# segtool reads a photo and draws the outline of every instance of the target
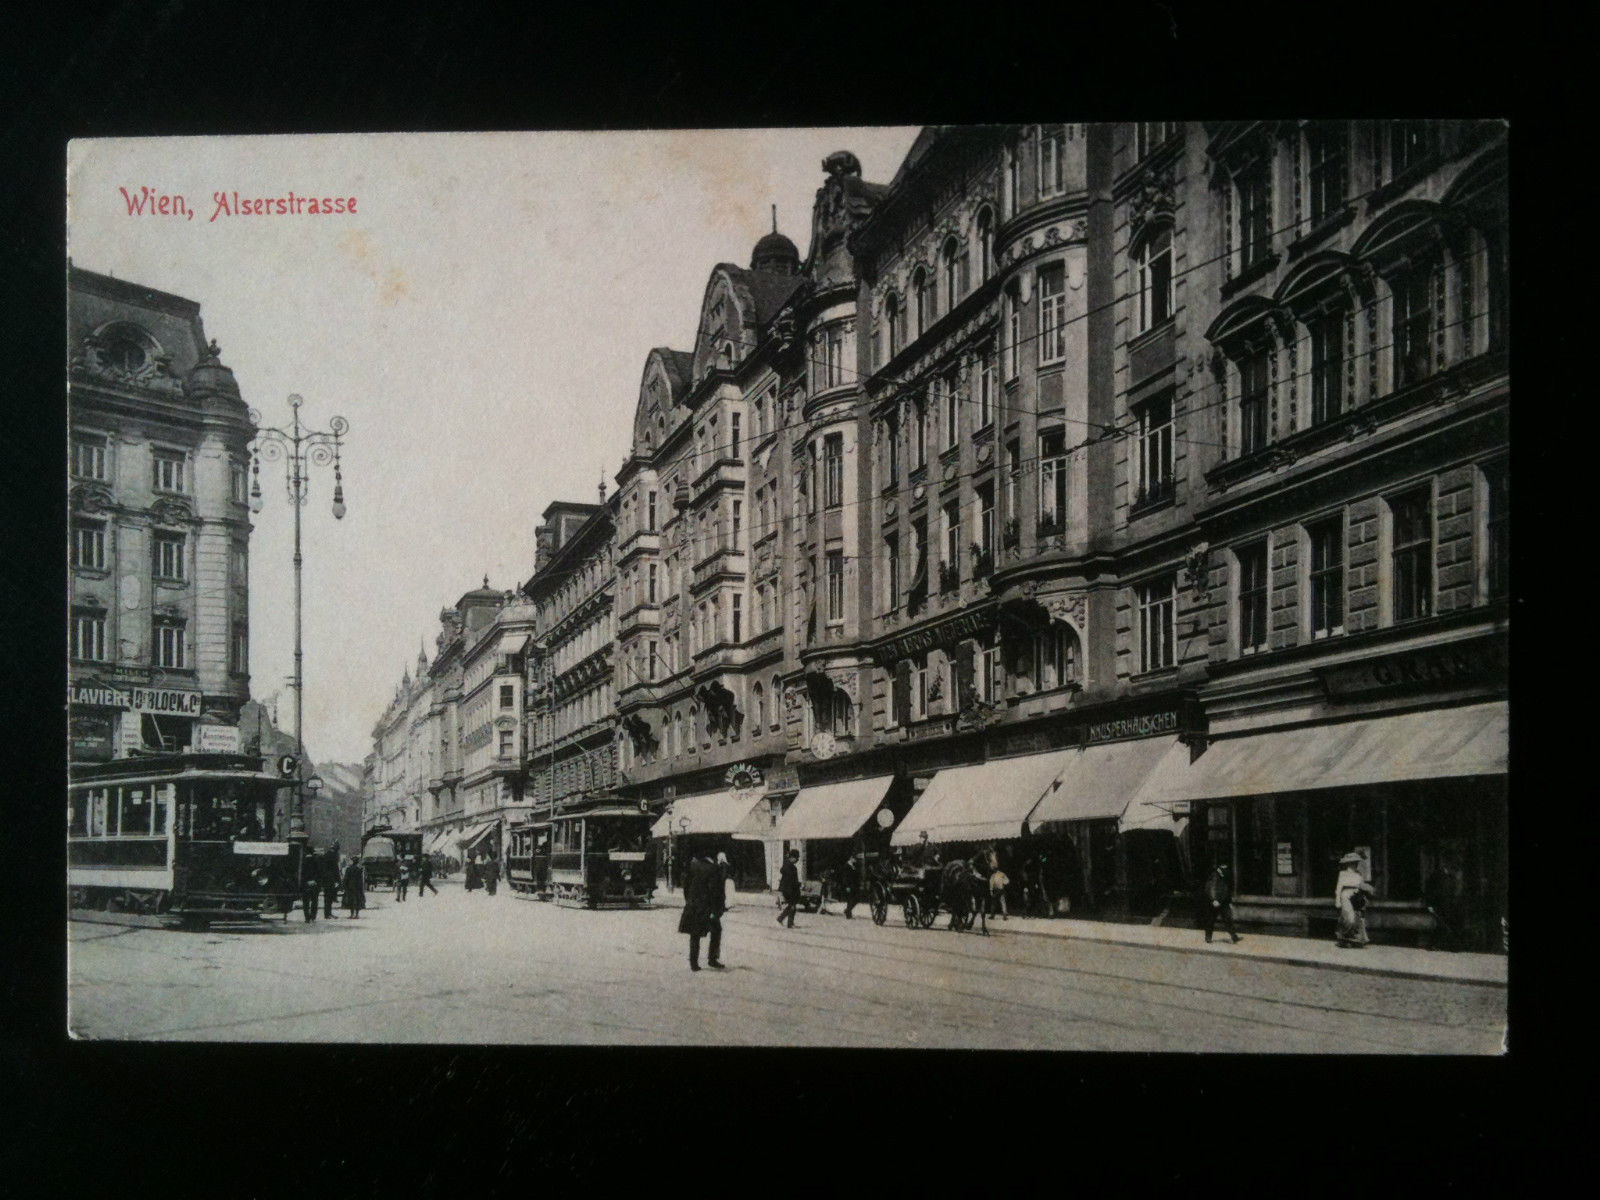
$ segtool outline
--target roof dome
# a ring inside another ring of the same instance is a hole
[[[232,371],[220,362],[220,349],[214,339],[196,366],[188,373],[183,382],[184,391],[190,398],[203,403],[209,400],[222,403],[232,402],[237,405],[241,403],[239,389]]]
[[[799,252],[794,243],[784,235],[774,231],[760,238],[753,249],[750,270],[779,274],[795,274],[799,264]]]

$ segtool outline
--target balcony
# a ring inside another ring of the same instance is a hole
[[[624,638],[635,632],[658,630],[661,624],[661,615],[660,606],[654,603],[647,602],[636,605],[618,618],[616,635],[619,639]]]
[[[720,579],[742,579],[747,569],[746,556],[743,550],[736,547],[726,546],[715,548],[712,552],[694,566],[691,578],[691,592],[696,595]]]
[[[938,593],[942,596],[953,594],[959,590],[960,582],[960,568],[959,559],[941,563],[938,568]]]
[[[744,487],[744,460],[727,455],[721,455],[714,460],[693,481],[693,500],[697,502],[706,496],[708,492],[721,487]]]
[[[619,567],[637,556],[643,554],[659,554],[661,547],[661,538],[658,530],[637,529],[628,535],[620,544],[617,560]]]
[[[1037,551],[1041,553],[1062,550],[1065,546],[1065,521],[1058,518],[1048,517],[1038,521],[1035,532]]]
[[[983,548],[975,544],[971,550],[973,562],[973,580],[980,580],[986,579],[993,574],[995,566],[993,550]]]

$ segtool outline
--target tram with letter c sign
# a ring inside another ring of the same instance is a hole
[[[72,908],[175,916],[194,921],[288,913],[300,896],[304,844],[287,838],[287,795],[296,780],[260,770],[260,758],[232,753],[185,753],[150,755],[71,767],[69,778],[68,883]]]

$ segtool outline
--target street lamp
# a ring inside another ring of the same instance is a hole
[[[686,836],[690,821],[687,814],[676,818],[672,825],[668,825],[670,835],[675,827],[678,836]],[[671,873],[669,873],[669,891],[671,887],[671,874],[677,874],[681,883],[681,869],[678,862],[674,841],[669,846],[669,856],[672,860]]]
[[[299,411],[303,399],[296,393],[288,397],[293,414],[289,430],[260,426],[259,414],[250,410],[251,420],[258,428],[252,452],[252,483],[249,502],[252,513],[262,511],[262,495],[259,481],[260,461],[285,461],[287,493],[294,513],[294,673],[291,684],[296,693],[295,736],[297,762],[294,798],[291,810],[289,838],[307,839],[304,817],[303,677],[301,508],[307,503],[310,465],[333,465],[335,483],[332,506],[334,519],[342,519],[346,511],[342,483],[341,440],[349,425],[341,415],[332,417],[328,430],[312,430],[301,425]]]

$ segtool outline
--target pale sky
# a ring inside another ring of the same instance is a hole
[[[351,422],[344,457],[347,517],[331,517],[332,470],[315,470],[304,516],[306,748],[315,759],[358,761],[371,749],[371,729],[423,644],[432,660],[439,610],[488,576],[492,587],[509,590],[532,574],[534,524],[552,499],[593,500],[602,473],[609,491],[628,448],[640,372],[651,346],[691,349],[704,286],[715,262],[745,264],[776,203],[779,227],[805,254],[823,157],[840,148],[855,152],[869,181],[889,183],[917,132],[909,127],[688,132],[369,135],[82,140],[69,147],[68,250],[75,265],[198,300],[204,325],[264,425],[287,425],[291,392],[303,396],[302,419],[320,429],[337,413]],[[251,539],[251,692],[263,700],[281,691],[280,722],[292,729],[292,523],[281,462],[262,464],[264,503]],[[214,191],[245,197],[357,196],[357,216],[212,216]],[[130,217],[119,187],[140,188],[186,196],[194,218]]]

